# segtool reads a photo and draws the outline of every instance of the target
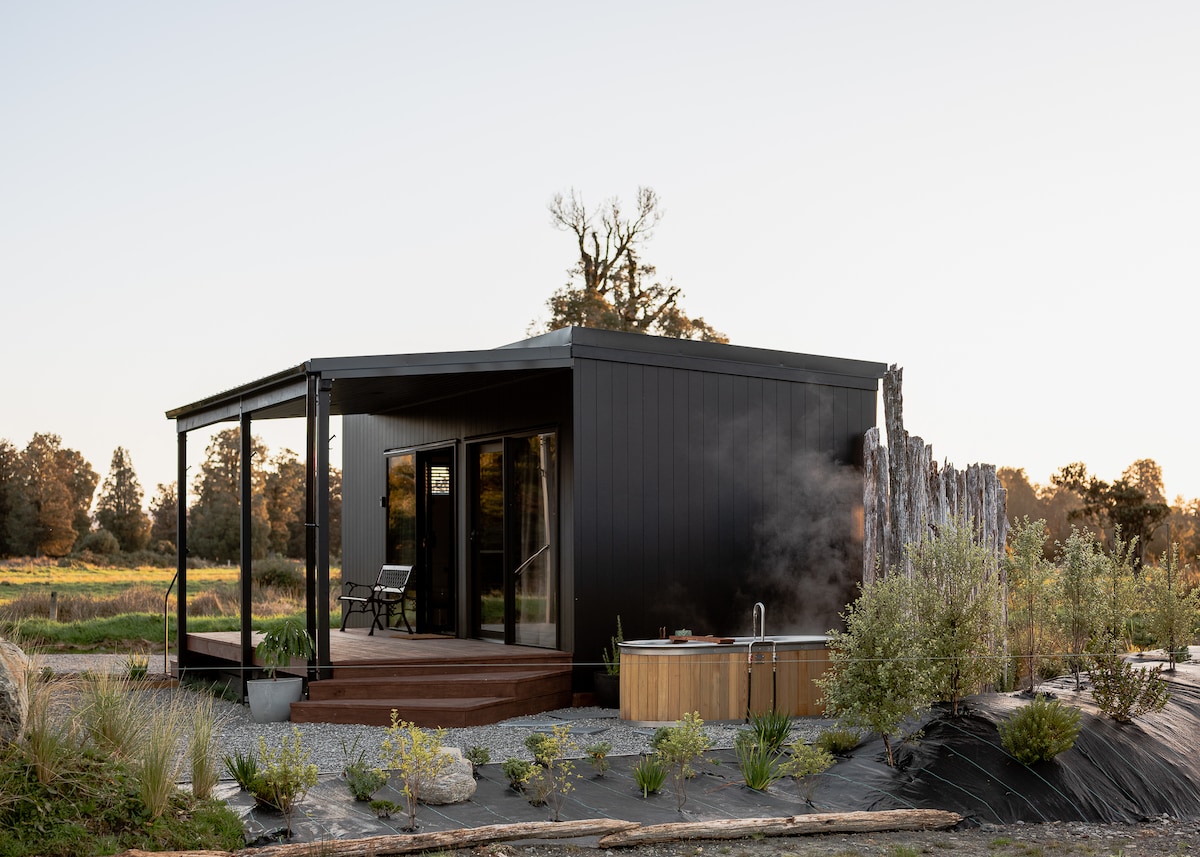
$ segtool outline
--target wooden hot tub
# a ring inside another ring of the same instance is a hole
[[[735,637],[726,642],[651,640],[620,642],[620,719],[649,724],[672,723],[688,712],[698,711],[704,721],[742,721],[748,712],[761,713],[773,709],[792,716],[821,715],[820,690],[812,682],[824,673],[828,662],[825,636],[770,636],[763,638]]]

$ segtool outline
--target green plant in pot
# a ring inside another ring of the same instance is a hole
[[[601,654],[601,659],[605,669],[594,674],[594,686],[597,704],[605,708],[619,708],[620,643],[624,641],[621,617],[617,615],[617,632],[611,639],[611,649],[605,648]]]
[[[290,704],[301,699],[303,692],[303,676],[277,676],[278,670],[288,666],[296,659],[311,660],[314,656],[313,640],[304,625],[294,619],[288,618],[265,633],[256,648],[256,653],[262,662],[267,678],[247,681],[247,692],[252,719],[258,722],[276,722],[290,719]]]

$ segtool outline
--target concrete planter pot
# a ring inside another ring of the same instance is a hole
[[[257,723],[289,721],[291,703],[300,701],[303,694],[303,677],[283,677],[272,679],[256,679],[247,682],[247,693],[252,719]]]

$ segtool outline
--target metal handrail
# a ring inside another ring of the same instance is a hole
[[[534,553],[518,566],[514,573],[514,577],[519,576],[527,566],[528,566],[536,559],[550,548],[550,544],[548,542],[547,544]]]
[[[163,673],[170,676],[169,663],[169,626],[168,622],[169,610],[169,597],[178,577],[178,568],[175,573],[170,583],[164,596],[163,624],[164,628],[164,668]]]

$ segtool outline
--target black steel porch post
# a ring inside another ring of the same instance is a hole
[[[177,436],[177,586],[177,669],[181,676],[188,663],[186,639],[187,629],[187,613],[186,609],[187,591],[187,446],[187,431],[178,431]]]
[[[309,374],[307,378],[306,407],[306,444],[305,461],[306,479],[305,490],[306,512],[305,546],[306,568],[306,623],[309,634],[317,641],[317,624],[318,620],[316,572],[317,562],[317,536],[319,528],[316,503],[317,393],[317,375]],[[315,664],[310,663],[309,680],[316,677]]]
[[[242,413],[240,419],[240,553],[241,613],[241,696],[246,699],[248,675],[254,664],[254,650],[252,638],[252,570],[251,566],[252,538],[252,457],[251,417],[249,413]]]
[[[329,424],[332,384],[332,379],[320,378],[317,387],[316,446],[316,501],[317,539],[316,594],[318,625],[317,643],[319,676],[323,678],[331,677],[330,627],[329,604],[330,594],[329,561],[330,547],[329,524]]]

